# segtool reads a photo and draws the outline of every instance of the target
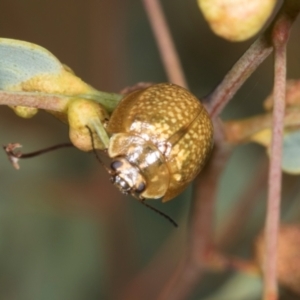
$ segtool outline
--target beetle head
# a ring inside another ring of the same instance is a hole
[[[138,167],[132,164],[125,158],[118,157],[113,160],[111,164],[111,179],[113,183],[117,186],[122,193],[127,194],[131,194],[142,199],[141,194],[146,188],[146,182]]]

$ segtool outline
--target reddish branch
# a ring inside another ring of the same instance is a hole
[[[258,115],[245,119],[228,121],[224,122],[224,131],[226,138],[226,142],[237,145],[249,141],[253,136],[255,134],[265,129],[272,129],[272,113],[264,113],[266,114]],[[284,125],[286,127],[300,127],[300,111],[299,107],[295,106],[293,107],[288,107],[285,112]]]
[[[24,93],[24,92],[20,93],[16,92],[0,91],[0,105],[19,106],[23,106],[42,109],[54,111],[65,111],[69,101],[69,98],[57,95],[51,95],[36,93],[32,92],[32,93],[28,92]]]
[[[272,43],[272,34],[273,28],[275,28],[280,20],[285,20],[291,25],[296,18],[299,12],[299,0],[286,0],[275,18],[266,31],[245,53],[236,63],[227,74],[219,85],[210,95],[206,97],[209,103],[209,108],[210,115],[214,118],[220,115],[222,111],[238,90],[263,61],[268,57],[273,50]]]
[[[186,88],[188,87],[180,61],[169,30],[168,25],[165,19],[162,8],[158,0],[143,0],[144,6],[148,16],[159,50],[168,78],[170,82],[174,83]]]
[[[209,261],[206,258],[214,251],[213,242],[213,231],[212,224],[218,184],[224,167],[226,165],[229,152],[227,148],[223,147],[215,147],[214,152],[206,169],[199,176],[195,183],[195,189],[193,205],[191,209],[192,210],[191,225],[188,242],[185,255],[171,278],[166,284],[158,299],[171,299],[173,300],[186,299],[200,279],[207,267],[206,263]]]
[[[186,254],[176,271],[167,283],[160,295],[159,299],[185,299],[197,283],[205,268],[205,257],[209,254],[212,249],[213,221],[213,209],[215,201],[218,180],[223,166],[220,162],[225,162],[226,160],[222,154],[227,152],[221,144],[211,161],[207,171],[202,173],[202,180],[196,183],[196,192],[194,196],[194,205],[192,209],[192,214],[190,238]],[[286,33],[290,31],[290,26],[295,19],[299,11],[300,5],[298,0],[286,0],[282,8],[264,35],[255,42],[245,54],[234,66],[222,82],[217,88],[208,98],[210,104],[209,111],[214,120],[216,119],[226,105],[244,82],[272,51],[272,37],[284,19],[289,26],[285,26]],[[280,164],[281,150],[271,153],[275,156],[271,160],[271,169],[269,189],[270,189],[269,199],[275,198],[275,202],[269,201],[269,211],[267,224],[271,224],[270,227],[268,247],[272,251],[270,245],[276,245],[276,232],[278,224],[279,205],[281,180],[281,171]],[[275,81],[276,88],[274,92],[279,94],[275,97],[282,100],[275,100],[284,103],[285,87],[285,42],[282,41],[279,45],[274,44],[277,56],[275,70],[276,74]],[[276,262],[276,253],[273,248],[273,253],[268,259],[267,269],[265,278],[266,282],[267,299],[271,300],[271,292],[276,298],[276,278],[275,274]],[[281,144],[282,132],[284,111],[281,106],[274,108],[276,117],[275,119],[276,125],[274,132],[274,136],[280,136],[280,139],[276,138],[274,143],[279,149]],[[276,179],[273,183],[271,178]],[[267,251],[267,255],[271,254]]]
[[[286,0],[282,8],[277,15],[274,21],[263,36],[257,40],[227,74],[221,83],[207,99],[209,100],[209,112],[215,120],[240,87],[272,51],[274,46],[275,52],[275,65],[273,135],[271,150],[271,157],[269,179],[268,210],[266,225],[266,256],[264,276],[265,283],[264,300],[277,300],[276,267],[277,255],[276,251],[277,235],[280,209],[281,179],[281,153],[283,122],[285,101],[286,53],[286,44],[291,26],[300,10],[300,0]],[[195,186],[194,203],[192,209],[190,229],[190,235],[185,255],[182,259],[181,263],[161,292],[159,299],[186,299],[207,267],[205,260],[213,251],[213,213],[216,197],[218,182],[227,159],[228,152],[225,144],[217,141],[217,145],[210,163],[198,179]],[[157,40],[162,58],[170,81],[186,87],[187,86],[182,69],[158,0],[143,0],[147,12]],[[9,92],[0,91],[0,104],[11,105],[21,105],[49,110],[63,111],[69,101],[60,97],[42,95],[38,97],[34,94],[19,94],[14,93],[13,97]],[[216,135],[221,133],[216,127]]]
[[[239,89],[249,77],[265,59],[269,56],[272,51],[272,47],[269,41],[266,37],[267,36],[263,36],[255,42],[251,46],[239,60],[235,64],[215,90],[208,96],[206,98],[209,103],[208,110],[212,118],[215,118],[220,115],[220,114],[224,108],[233,97]]]
[[[273,94],[274,102],[272,139],[270,153],[270,162],[268,186],[267,212],[265,234],[266,238],[265,259],[263,271],[264,275],[264,300],[274,300],[278,299],[277,280],[277,246],[280,217],[281,188],[282,176],[281,166],[282,156],[283,129],[284,127],[285,102],[286,86],[286,46],[288,39],[291,23],[290,21],[283,17],[279,19],[273,31],[273,42],[275,58],[274,73],[275,73]]]

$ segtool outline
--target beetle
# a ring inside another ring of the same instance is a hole
[[[112,161],[110,168],[111,180],[123,193],[132,195],[140,199],[155,199],[162,198],[163,202],[169,201],[182,192],[201,170],[208,158],[213,144],[213,126],[207,111],[197,98],[185,89],[177,85],[169,83],[159,83],[146,88],[134,91],[124,97],[113,112],[106,126],[106,130],[110,136],[107,152]]]
[[[18,169],[18,158],[31,157],[63,147],[68,147],[73,145],[82,151],[101,150],[105,151],[112,160],[110,168],[104,166],[111,176],[111,180],[123,193],[133,195],[146,205],[143,200],[161,198],[165,202],[172,199],[180,193],[195,177],[200,172],[209,156],[213,142],[213,129],[211,121],[204,107],[196,97],[182,87],[169,83],[156,84],[142,89],[134,90],[121,100],[121,95],[101,92],[96,90],[76,76],[68,67],[60,63],[56,57],[44,48],[27,42],[8,39],[0,39],[0,74],[1,79],[0,89],[24,94],[30,92],[38,98],[39,94],[46,95],[59,95],[62,104],[47,111],[69,125],[69,136],[72,144],[66,143],[31,153],[24,154],[13,151],[21,145],[17,144],[10,144],[4,148],[14,165]],[[12,107],[19,116],[26,118],[32,117],[38,110],[34,107],[17,106]],[[160,212],[172,222],[176,224],[172,219]]]

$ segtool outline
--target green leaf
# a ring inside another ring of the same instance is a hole
[[[291,174],[300,174],[300,130],[295,131],[284,133],[283,146],[282,167],[283,171],[284,171]]]
[[[56,57],[52,55],[49,51],[42,47],[28,42],[9,39],[4,38],[0,38],[0,89],[5,90],[10,89],[10,87],[18,85],[22,82],[26,81],[33,77],[43,74],[58,74],[62,71],[63,67]]]
[[[8,91],[27,92],[38,92],[44,94],[48,94],[72,98],[76,97],[95,101],[101,104],[108,112],[112,112],[122,97],[122,95],[98,91],[77,77],[70,68],[61,63],[56,57],[43,47],[28,42],[11,39],[0,38],[0,90]]]

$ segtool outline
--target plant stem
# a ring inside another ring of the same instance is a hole
[[[209,103],[208,107],[208,111],[211,117],[215,118],[220,115],[222,111],[227,104],[232,98],[239,89],[249,77],[257,68],[269,55],[272,51],[272,46],[264,36],[262,36],[250,46],[250,47],[238,61],[234,65],[224,78],[223,80],[211,94],[206,97],[206,101]]]
[[[177,268],[173,273],[171,277],[167,282],[157,299],[160,300],[165,300],[169,299],[176,300],[187,299],[188,296],[194,288],[196,284],[199,280],[204,271],[203,268],[199,269],[197,265],[191,260],[186,255],[179,264]]]
[[[183,87],[188,88],[188,87],[181,64],[175,47],[166,21],[163,12],[162,8],[158,0],[143,0],[144,6],[148,16],[159,50],[164,66],[169,81],[173,83],[177,84]]]
[[[187,219],[185,215],[181,220],[179,228],[172,232],[170,236],[164,243],[160,250],[146,267],[130,282],[125,291],[121,292],[122,296],[117,299],[128,300],[153,299],[157,299],[157,294],[164,284],[164,283],[174,272],[174,267],[181,257],[181,255],[185,249],[186,237],[186,222],[182,222]],[[176,249],[176,251],[172,250]]]
[[[290,30],[293,22],[300,10],[300,2],[295,0],[286,0],[284,4],[288,13],[282,15],[278,20],[273,28],[272,37],[273,44],[275,51],[275,58],[274,73],[275,71],[273,96],[274,100],[272,140],[270,154],[271,159],[270,163],[268,187],[267,215],[266,219],[265,236],[266,249],[265,253],[264,270],[264,291],[263,300],[278,300],[277,281],[276,275],[277,271],[277,245],[279,225],[280,215],[281,185],[281,180],[282,176],[281,169],[282,151],[283,131],[285,108],[286,82],[286,46],[288,39]]]
[[[215,148],[208,165],[198,177],[195,183],[195,191],[193,199],[193,205],[191,209],[192,216],[191,219],[191,226],[189,240],[187,247],[186,252],[177,268],[162,290],[158,298],[159,300],[170,299],[175,300],[186,299],[201,277],[207,268],[206,257],[214,250],[213,245],[213,224],[214,212],[218,182],[229,155],[228,148],[220,145],[218,140],[218,144]]]
[[[250,140],[253,136],[255,134],[266,129],[272,130],[272,113],[264,113],[266,114],[258,115],[245,119],[235,120],[231,120],[224,122],[224,129],[226,142],[234,145],[244,143]],[[293,107],[287,107],[285,114],[284,121],[284,127],[300,127],[300,111],[299,107],[295,106]]]
[[[286,0],[281,9],[262,37],[258,38],[235,64],[227,74],[219,85],[211,94],[206,97],[207,102],[209,102],[208,110],[212,118],[219,116],[222,111],[229,101],[230,101],[237,91],[248,78],[257,68],[270,54],[273,50],[271,36],[274,26],[275,28],[280,20],[284,20],[291,25],[296,18],[299,12],[299,0]]]
[[[71,96],[62,95],[50,94],[35,92],[24,92],[6,91],[0,90],[0,105],[18,106],[22,106],[35,108],[53,111],[60,112],[66,112],[70,99],[75,98],[82,98],[92,100],[102,105],[108,112],[112,112],[119,102],[123,96],[123,95],[98,91],[96,91],[92,94],[77,95]]]
[[[195,184],[194,204],[192,208],[192,214],[190,236],[189,244],[187,246],[187,251],[180,264],[160,294],[158,299],[171,299],[173,300],[186,299],[195,285],[199,283],[199,279],[205,270],[206,266],[205,258],[213,249],[212,231],[213,220],[213,216],[212,212],[215,201],[218,181],[228,156],[228,149],[224,143],[216,138],[216,144],[214,156],[211,158],[210,163],[200,176],[201,180]],[[258,39],[250,48],[227,75],[224,80],[208,98],[210,101],[209,112],[215,121],[222,110],[238,89],[259,65],[272,51],[272,47],[270,35],[281,19],[285,19],[292,23],[298,13],[293,10],[299,1],[291,0],[287,0],[279,13],[262,38]],[[278,79],[281,83],[281,88],[278,87],[281,97],[283,92],[283,100],[285,93],[285,69],[284,69],[276,80],[275,87]],[[271,213],[273,230],[278,224],[274,218],[277,214]],[[274,278],[268,277],[273,292],[276,288],[276,278],[274,290]],[[270,260],[270,266],[274,268],[274,258]],[[271,210],[276,208],[278,214],[278,207],[273,203]],[[282,115],[281,126],[282,126],[284,113]],[[218,129],[215,134],[221,134]],[[272,300],[269,297],[264,300]],[[277,164],[277,173],[278,171],[278,162]]]
[[[285,75],[285,67],[279,65],[280,56],[284,61],[283,54],[279,56],[277,51],[276,56],[275,68],[277,74],[275,81],[280,86],[274,85],[274,98],[275,102],[273,118],[273,125],[271,149],[268,189],[267,211],[265,235],[266,235],[266,247],[264,271],[264,300],[273,300],[277,299],[277,286],[276,277],[277,255],[277,238],[279,225],[280,213],[281,187],[281,163],[282,151],[283,131],[283,127],[284,105],[285,107],[283,88],[285,88],[284,83],[279,77],[283,78]]]
[[[283,132],[284,124],[285,102],[286,86],[286,45],[288,38],[289,29],[284,21],[278,23],[274,30],[275,67],[274,89],[273,94],[274,99],[273,122],[272,139],[270,153],[270,162],[268,186],[267,212],[265,233],[266,239],[264,269],[263,268],[264,278],[264,295],[263,299],[268,300],[274,300],[278,299],[277,280],[277,245],[280,215],[281,185],[282,173],[281,169],[282,153]]]
[[[65,111],[69,102],[69,98],[63,96],[47,94],[42,94],[34,92],[17,92],[1,91],[0,89],[0,105],[19,106],[23,106],[42,109],[61,112]]]
[[[89,99],[99,103],[100,104],[106,109],[108,113],[112,113],[120,101],[124,96],[120,94],[104,92],[96,90],[95,89],[94,93],[74,96],[80,98]]]

